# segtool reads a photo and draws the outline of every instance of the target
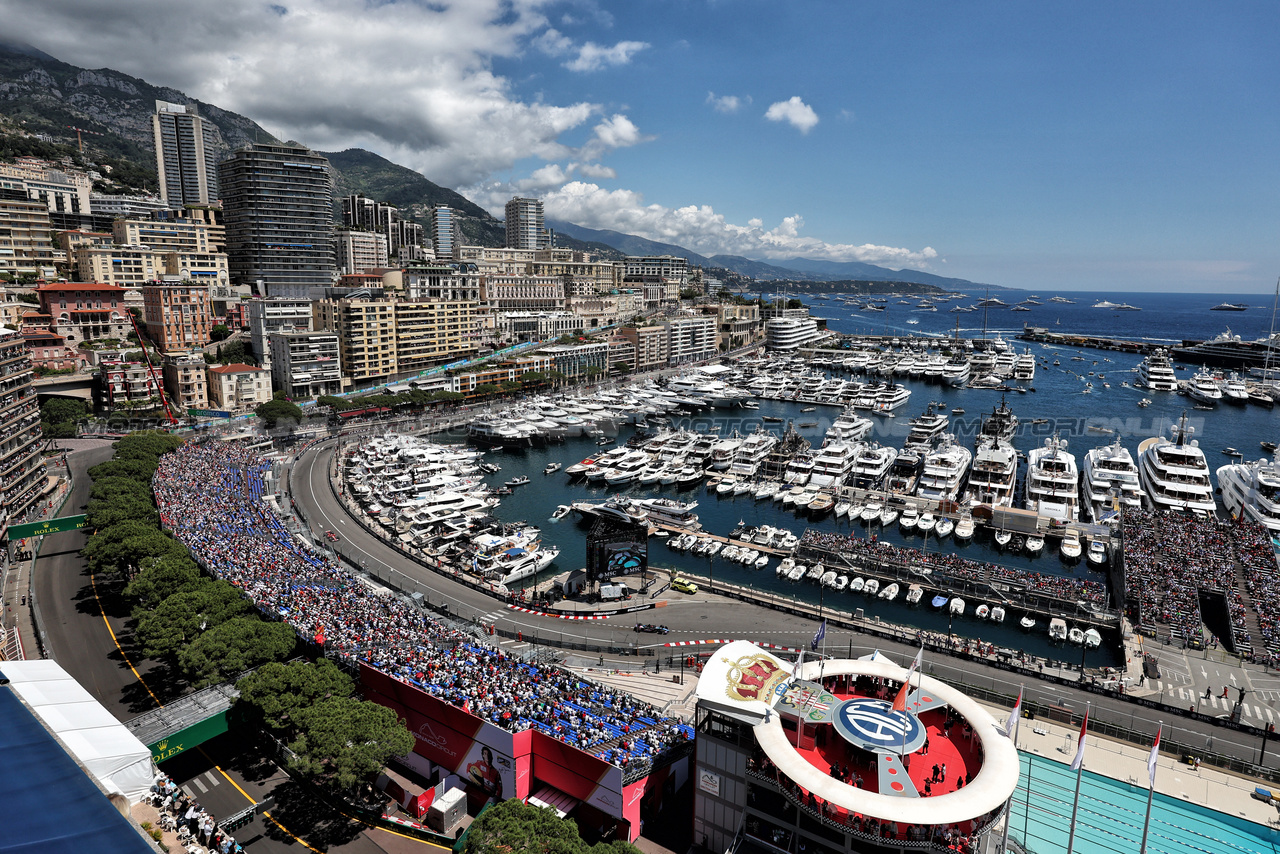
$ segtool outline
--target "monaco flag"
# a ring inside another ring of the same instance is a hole
[[[1152,789],[1154,788],[1159,752],[1159,747],[1162,730],[1162,725],[1158,730],[1148,760],[1148,765],[1150,780],[1150,785]]]
[[[1087,705],[1085,715],[1083,719],[1079,736],[1077,750],[1070,766],[1071,770],[1078,771],[1082,768],[1085,750],[1089,709]]]
[[[1007,720],[1002,733],[1007,737],[1016,739],[1016,734],[1022,709],[1023,693],[1021,688],[1019,696],[1015,705]]]

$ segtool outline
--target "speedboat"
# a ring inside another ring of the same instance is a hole
[[[1087,554],[1087,558],[1089,563],[1100,565],[1105,564],[1107,560],[1107,554],[1105,546],[1100,539],[1096,539],[1090,542]]]
[[[899,522],[900,526],[906,530],[911,530],[915,528],[919,522],[920,516],[918,509],[913,505],[908,505],[902,512]]]
[[[958,616],[963,615],[966,604],[962,598],[956,597],[951,600],[949,608],[950,614]]]
[[[1049,626],[1049,633],[1051,640],[1060,642],[1066,640],[1068,635],[1067,624],[1062,618],[1051,618]]]
[[[1063,558],[1069,560],[1076,560],[1081,556],[1082,550],[1082,546],[1079,537],[1079,533],[1074,529],[1068,529],[1065,533],[1060,547],[1060,551]]]
[[[1020,627],[1025,631],[1031,630],[1036,624],[1036,620],[1035,620],[1029,616],[1024,616],[1019,620]]]
[[[1007,546],[1012,539],[1013,533],[1010,531],[1003,529],[995,532],[994,539],[997,545],[1001,547]]]
[[[888,601],[893,601],[898,595],[900,588],[897,583],[891,583],[878,592],[878,598],[884,599]]]
[[[936,517],[930,512],[926,512],[920,516],[916,526],[921,533],[926,534],[933,530],[937,522]]]
[[[955,523],[948,517],[944,516],[939,518],[935,526],[935,533],[938,538],[944,537],[951,533],[955,527]]]
[[[1078,627],[1070,627],[1068,634],[1068,640],[1075,645],[1083,645],[1085,638],[1085,634],[1083,630]]]
[[[932,606],[939,609],[945,606],[950,599],[944,595],[937,595],[932,598],[931,602]]]
[[[968,540],[974,535],[975,525],[971,516],[964,516],[955,524],[954,535],[954,539],[959,540]]]
[[[980,619],[987,619],[990,613],[990,606],[985,603],[978,606],[975,610],[975,615]]]
[[[993,607],[990,612],[990,620],[995,623],[1002,623],[1005,618],[1005,609],[1001,606],[998,605]]]
[[[880,583],[878,579],[872,578],[866,580],[864,587],[864,592],[869,596],[876,595],[880,588]]]
[[[849,583],[848,590],[852,593],[859,593],[863,592],[866,583],[865,580],[860,577],[856,577]]]
[[[1085,647],[1091,649],[1096,649],[1102,644],[1102,635],[1093,627],[1084,632],[1083,642]]]
[[[913,584],[909,586],[905,599],[906,602],[911,605],[915,605],[919,603],[923,595],[923,590],[921,586],[916,584]]]
[[[1027,537],[1025,545],[1026,550],[1032,554],[1037,554],[1041,552],[1045,544],[1044,538],[1037,535]]]

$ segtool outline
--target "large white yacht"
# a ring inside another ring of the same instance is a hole
[[[877,412],[891,411],[905,405],[910,397],[911,391],[901,384],[894,384],[881,389],[877,395],[876,402],[874,408]]]
[[[1212,373],[1207,370],[1201,370],[1195,374],[1189,382],[1186,388],[1188,395],[1198,403],[1207,406],[1214,406],[1222,400],[1223,395]]]
[[[1018,355],[1013,368],[1013,378],[1018,381],[1033,381],[1035,377],[1036,365],[1035,358],[1028,347],[1023,353]]]
[[[949,423],[949,419],[945,412],[935,410],[934,405],[930,404],[924,413],[910,421],[910,432],[906,440],[908,444],[930,445],[934,439],[945,432]]]
[[[760,430],[749,435],[738,448],[729,467],[729,472],[740,479],[753,477],[764,460],[779,441],[777,436],[770,431]]]
[[[861,446],[847,481],[852,481],[852,485],[861,489],[876,489],[880,487],[898,455],[897,448],[882,446],[877,443],[866,443]]]
[[[943,367],[941,375],[942,381],[954,387],[963,387],[970,380],[971,372],[969,360],[962,355],[956,355]]]
[[[1177,380],[1168,351],[1164,348],[1156,348],[1138,367],[1138,385],[1154,391],[1177,391]]]
[[[801,453],[792,459],[787,465],[784,471],[783,480],[785,484],[802,485],[807,483],[812,473],[814,466],[814,455],[810,453]]]
[[[831,443],[826,445],[815,454],[813,470],[807,485],[821,487],[842,485],[855,463],[860,446],[856,444]]]
[[[874,423],[869,419],[857,414],[852,406],[848,406],[835,420],[826,432],[824,443],[838,442],[847,444],[857,442],[864,438],[870,431]]]
[[[486,533],[472,538],[472,570],[485,577],[509,585],[534,575],[551,564],[560,552],[558,548],[541,543],[539,529],[532,527],[524,527],[501,533]]]
[[[1075,521],[1078,517],[1079,473],[1074,455],[1067,452],[1067,441],[1056,436],[1045,439],[1045,446],[1031,450],[1028,455],[1028,467],[1025,483],[1025,507],[1045,516],[1063,521]]]
[[[634,504],[646,511],[648,518],[656,522],[680,527],[695,531],[701,528],[698,517],[693,511],[698,505],[697,501],[683,502],[668,498],[635,499]]]
[[[956,442],[953,435],[944,434],[937,448],[928,452],[925,457],[916,492],[918,496],[944,500],[956,500],[973,457],[972,451]]]
[[[717,471],[726,471],[729,467],[744,441],[735,430],[731,435],[718,441],[712,447],[707,467]]]
[[[984,505],[1012,507],[1016,486],[1018,462],[1017,451],[1005,440],[987,436],[980,436],[978,442],[968,483],[964,493],[963,502],[968,506]]]
[[[1140,482],[1138,470],[1129,451],[1121,445],[1118,436],[1112,444],[1092,449],[1085,455],[1082,466],[1081,487],[1083,506],[1091,521],[1098,522],[1111,510],[1113,502],[1112,491],[1117,491],[1122,508],[1141,508],[1144,494]]]
[[[1224,505],[1231,517],[1244,517],[1265,526],[1273,536],[1280,535],[1280,453],[1274,459],[1261,459],[1253,462],[1224,465],[1216,471]]]
[[[1192,436],[1194,429],[1186,425],[1185,410],[1179,422],[1170,428],[1171,438],[1157,436],[1146,439],[1138,446],[1138,467],[1148,506],[1153,509],[1191,512],[1197,515],[1213,515],[1215,508],[1210,473],[1204,454]]]
[[[898,453],[890,467],[885,479],[885,488],[890,492],[906,495],[914,494],[919,481],[924,462],[924,455],[915,446],[906,446]]]

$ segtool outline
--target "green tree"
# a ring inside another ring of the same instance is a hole
[[[128,519],[95,532],[81,553],[94,571],[113,571],[128,575],[141,566],[143,559],[169,555],[188,556],[186,547],[151,524],[137,519]]]
[[[599,366],[593,365],[588,365],[585,370],[585,374],[588,380],[593,380],[601,375],[605,370]]]
[[[267,431],[273,431],[280,427],[291,430],[301,423],[303,416],[302,408],[293,403],[278,399],[274,399],[258,405],[255,409],[255,414],[261,421]]]
[[[210,336],[211,340],[217,342],[223,341],[231,335],[231,331],[227,325],[219,323],[212,327],[210,331]]]
[[[141,457],[134,459],[113,459],[99,464],[89,469],[88,474],[94,482],[113,477],[123,477],[132,479],[148,485],[158,465],[158,457],[150,458]]]
[[[298,711],[299,735],[289,746],[298,754],[300,770],[313,776],[327,776],[341,788],[350,788],[383,769],[391,758],[409,753],[414,748],[414,737],[391,709],[368,701],[335,698],[321,701]]]
[[[163,431],[151,430],[153,431],[136,431],[116,442],[114,448],[114,460],[156,460],[160,457],[175,450],[185,442],[182,438]]]
[[[88,404],[84,401],[72,398],[50,398],[40,405],[42,431],[46,438],[73,438],[76,434],[76,423],[90,414]]]
[[[297,712],[323,700],[350,698],[354,688],[352,679],[328,659],[321,659],[317,662],[267,663],[252,674],[239,680],[237,686],[240,695],[236,705],[248,708],[251,714],[272,730],[279,732],[292,731],[297,724]]]
[[[493,396],[498,394],[502,391],[500,385],[493,383],[484,383],[476,386],[474,393],[476,396],[483,397]]]
[[[238,589],[225,581],[205,579],[195,585],[182,589],[166,598],[153,610],[140,614],[135,633],[148,657],[160,658],[173,657],[201,634],[249,611],[251,606]]]
[[[638,854],[638,848],[622,840],[588,846],[583,841],[574,822],[557,817],[553,809],[531,805],[512,798],[490,807],[470,826],[463,854],[505,854],[534,851],[547,854]]]
[[[158,558],[147,558],[142,561],[140,573],[133,578],[125,588],[125,594],[136,602],[135,616],[140,616],[141,612],[152,610],[171,595],[198,583],[202,578],[199,568],[189,555],[171,555]]]
[[[620,374],[626,374],[631,372],[631,365],[627,362],[621,361],[613,364],[613,371]]]
[[[286,658],[297,644],[297,637],[292,627],[285,623],[264,621],[255,615],[233,618],[201,634],[178,653],[179,664],[195,689],[203,688],[261,664]]]

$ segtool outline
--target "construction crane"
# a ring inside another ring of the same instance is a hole
[[[65,126],[68,128],[76,131],[80,154],[83,153],[83,142],[81,134],[88,134],[98,136],[105,136],[106,134],[85,129],[74,126]]]
[[[147,364],[152,381],[155,385],[161,401],[171,424],[175,426],[178,422],[164,393],[163,382],[157,375],[155,368],[147,352],[145,340],[142,335],[135,318],[131,312],[124,312],[129,318],[142,349],[143,356]]]

